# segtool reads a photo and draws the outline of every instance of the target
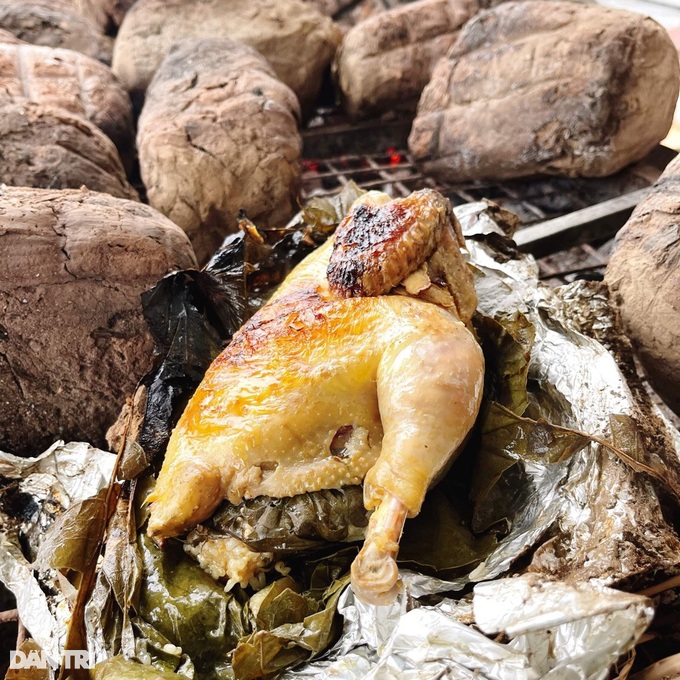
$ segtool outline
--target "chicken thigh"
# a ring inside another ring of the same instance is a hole
[[[330,239],[293,270],[270,301],[235,335],[232,342],[212,364],[173,432],[151,502],[148,533],[159,540],[182,534],[209,517],[224,500],[234,504],[258,496],[283,497],[363,483],[365,508],[373,510],[363,547],[352,566],[352,584],[359,596],[368,601],[383,601],[393,596],[398,577],[395,559],[404,522],[418,513],[430,484],[443,472],[473,426],[481,402],[484,368],[482,351],[467,326],[476,305],[472,276],[461,253],[462,235],[447,200],[433,190],[422,190],[400,200],[373,191],[361,197]]]

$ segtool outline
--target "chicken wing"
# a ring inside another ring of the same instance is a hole
[[[151,502],[148,534],[160,540],[186,532],[210,516],[224,499],[233,504],[258,496],[281,497],[363,483],[365,508],[373,510],[363,547],[352,568],[352,584],[362,598],[375,601],[391,597],[397,580],[396,555],[405,519],[418,514],[428,487],[450,462],[475,422],[482,394],[484,366],[482,351],[466,326],[477,304],[471,274],[461,254],[462,235],[447,200],[432,190],[424,190],[394,201],[374,191],[362,197],[328,242],[305,259],[287,278],[272,299],[241,329],[209,369],[174,430]]]

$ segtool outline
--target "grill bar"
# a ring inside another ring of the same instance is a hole
[[[520,249],[538,256],[552,253],[570,246],[581,245],[585,248],[589,242],[613,237],[629,216],[634,208],[647,194],[649,188],[643,188],[603,202],[527,228],[517,233],[515,239]]]

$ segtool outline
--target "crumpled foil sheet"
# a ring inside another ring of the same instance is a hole
[[[449,679],[489,678],[503,680],[604,680],[613,661],[633,647],[653,618],[650,600],[606,587],[626,577],[629,563],[609,557],[606,551],[627,533],[643,530],[634,494],[646,494],[648,527],[662,521],[653,486],[597,446],[590,446],[566,461],[548,466],[528,462],[523,473],[530,479],[525,496],[514,500],[512,529],[485,561],[466,577],[449,582],[402,569],[402,592],[393,606],[379,607],[362,604],[348,587],[341,596],[339,610],[344,618],[343,634],[337,644],[323,656],[282,675],[287,678]],[[537,328],[530,373],[557,406],[544,415],[554,422],[606,437],[610,413],[635,413],[634,398],[610,353],[596,341],[578,332],[579,325],[567,323],[572,317],[569,295],[539,287],[537,266],[531,257],[501,258],[477,235],[503,231],[484,202],[455,208],[466,235],[482,312],[490,315],[521,310]],[[0,475],[14,478],[35,498],[38,511],[19,528],[30,536],[53,519],[47,503],[56,497],[61,510],[104,487],[112,471],[114,456],[82,444],[58,444],[37,459],[24,460],[0,453]],[[67,596],[47,599],[19,546],[16,527],[1,527],[0,532],[0,578],[16,595],[22,621],[51,658],[58,658],[60,638],[64,633]],[[536,546],[550,529],[569,537],[560,559],[541,547],[541,555],[533,558],[530,573],[503,579],[517,558]],[[680,544],[670,530],[652,546],[661,556],[675,553],[680,564]],[[602,496],[608,512],[606,532],[602,534],[602,519],[593,508],[593,498]],[[551,565],[566,562],[574,567],[568,577],[550,573]],[[458,599],[444,596],[474,583],[474,592]],[[435,594],[443,596],[435,605],[418,599]],[[612,488],[603,491],[601,483],[605,468]]]
[[[338,608],[344,618],[343,634],[337,645],[326,655],[282,676],[288,680],[300,677],[387,680],[405,678],[417,680],[488,678],[496,680],[604,680],[612,663],[633,647],[653,618],[650,600],[605,586],[627,576],[627,563],[590,552],[592,575],[576,561],[570,581],[558,580],[545,569],[511,578],[498,578],[552,527],[558,526],[574,543],[599,541],[604,552],[622,538],[624,530],[644,524],[650,517],[639,518],[630,502],[632,494],[645,494],[649,502],[648,514],[659,524],[664,524],[653,487],[610,455],[592,444],[562,463],[549,466],[527,463],[524,472],[533,482],[527,486],[541,492],[515,499],[513,527],[493,553],[468,576],[450,582],[401,569],[403,590],[397,602],[387,608],[366,605],[356,599],[349,587],[342,595]],[[635,414],[634,398],[613,356],[599,342],[576,331],[578,325],[565,323],[572,317],[568,290],[555,292],[538,284],[538,268],[531,255],[512,259],[500,258],[476,235],[505,232],[492,218],[487,204],[479,202],[454,209],[467,240],[481,311],[489,316],[520,311],[537,327],[529,374],[559,406],[543,415],[553,422],[605,437],[609,434],[609,414]],[[601,494],[602,470],[606,467],[613,484],[606,532],[609,544],[595,530],[602,530],[590,509],[593,497]],[[422,606],[416,598],[460,590],[470,583],[476,583],[472,595],[456,600],[445,598],[435,606]],[[669,556],[677,549],[677,537],[669,530],[665,548]],[[501,633],[511,640],[495,641],[486,636]],[[538,559],[536,571],[545,565]]]
[[[632,647],[652,620],[654,611],[646,598],[594,584],[569,585],[563,582],[548,582],[534,574],[477,584],[472,601],[445,599],[433,606],[418,606],[417,602],[408,603],[407,591],[389,608],[366,605],[357,600],[349,588],[344,592],[338,608],[346,620],[341,640],[328,657],[284,674],[285,680],[294,680],[301,677],[358,680],[441,679],[462,680],[487,678],[493,680],[604,680],[612,663]],[[488,637],[500,633],[512,639],[509,643],[498,642]],[[473,619],[478,630],[470,625]]]
[[[59,663],[70,613],[69,596],[74,595],[53,571],[41,573],[39,580],[31,563],[23,553],[19,541],[19,533],[27,540],[29,552],[34,559],[40,538],[53,520],[73,504],[94,495],[110,482],[116,455],[95,448],[85,443],[70,443],[56,442],[45,452],[35,458],[22,458],[0,451],[0,476],[8,480],[17,480],[19,494],[30,501],[14,522],[0,515],[0,579],[15,596],[21,620],[51,662]],[[48,597],[40,583],[53,588],[60,595]]]

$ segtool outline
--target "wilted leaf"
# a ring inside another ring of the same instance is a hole
[[[475,536],[451,496],[440,486],[429,492],[420,514],[407,522],[401,542],[398,560],[403,566],[413,567],[436,573],[439,578],[452,578],[465,567],[468,572],[488,556],[498,543],[494,533]],[[463,496],[457,500],[465,502],[466,498]]]
[[[137,610],[142,576],[142,562],[136,539],[136,527],[129,499],[120,498],[109,529],[109,534],[99,575],[106,579],[111,589],[112,595],[122,615],[121,648],[124,654],[130,655],[134,650],[134,636],[130,620],[130,610]]]
[[[253,596],[249,603],[250,609],[255,618],[256,625],[258,629],[270,630],[286,623],[296,623],[301,621],[306,617],[317,612],[319,608],[319,602],[313,598],[300,593],[300,586],[290,577],[285,577],[276,580],[264,589]]]
[[[334,588],[341,587],[344,583],[344,577],[349,571],[352,562],[358,553],[358,547],[350,546],[337,550],[327,551],[314,557],[306,557],[300,560],[300,564],[295,563],[296,574],[299,574],[307,588],[306,592],[312,593],[319,599],[323,598],[324,594],[332,594]]]
[[[488,199],[484,198],[482,201],[486,206],[485,212],[491,219],[502,231],[507,237],[512,238],[517,230],[521,225],[521,221],[517,214],[500,206],[500,205]]]
[[[87,627],[85,621],[85,611],[96,581],[96,569],[98,561],[98,556],[104,543],[107,525],[115,510],[116,504],[120,491],[120,485],[115,483],[116,475],[122,452],[121,450],[117,457],[109,484],[104,495],[105,520],[101,532],[96,540],[97,548],[92,556],[90,563],[85,565],[78,586],[78,590],[69,621],[63,646],[64,651],[88,649]],[[59,670],[58,680],[85,680],[89,675],[84,669],[76,668],[68,671],[63,664]]]
[[[101,490],[97,495],[74,504],[61,514],[48,529],[39,548],[35,565],[40,570],[51,568],[62,570],[72,570],[83,573],[98,553],[101,539],[105,531],[107,519],[106,497],[107,488]]]
[[[523,415],[528,405],[527,380],[531,349],[534,339],[535,329],[523,314],[518,312],[512,316],[495,319],[477,313],[474,318],[474,325],[484,353],[486,366],[486,375],[485,395],[486,399],[492,399],[519,415]]]
[[[304,618],[301,622],[284,624],[270,630],[260,630],[241,640],[233,653],[232,666],[236,680],[251,680],[268,677],[299,661],[316,656],[327,648],[339,633],[340,629],[336,614],[338,597],[349,579],[348,575],[344,579],[337,581],[323,594],[323,609]]]
[[[487,406],[482,419],[482,435],[477,472],[472,491],[472,498],[479,503],[504,472],[518,460],[529,460],[549,464],[565,460],[592,442],[606,448],[637,472],[647,474],[662,483],[666,489],[680,498],[680,487],[666,466],[646,450],[635,421],[632,417],[614,413],[610,417],[612,442],[571,428],[555,425],[541,419],[536,420],[518,416],[508,409],[492,401]]]
[[[518,259],[519,253],[516,243],[511,239],[520,225],[520,220],[515,214],[501,207],[497,204],[487,199],[482,199],[487,208],[481,213],[482,220],[478,222],[476,229],[471,229],[468,220],[464,218],[466,240],[488,245],[487,251],[497,262],[502,263]],[[479,215],[478,207],[473,204],[466,206]],[[484,220],[488,221],[486,227],[493,225],[492,229],[484,228]]]
[[[136,634],[136,645],[133,656],[137,660],[147,665],[151,665],[159,671],[179,674],[191,678],[195,676],[195,669],[191,658],[183,652],[182,648],[175,645],[151,625],[139,617],[133,621]]]
[[[514,459],[531,460],[545,464],[554,463],[567,459],[595,439],[589,435],[580,431],[552,424],[546,421],[520,417],[499,404],[491,402],[482,427],[482,451],[503,451],[511,455]]]
[[[531,460],[545,464],[556,463],[569,457],[589,443],[592,439],[584,433],[553,425],[545,421],[522,418],[498,403],[492,402],[486,405],[482,418],[481,431],[481,441],[476,470],[470,496],[477,505],[487,496],[490,490],[498,481],[504,472],[520,461]]]
[[[151,458],[136,440],[130,438],[127,439],[119,470],[119,478],[123,480],[133,480],[145,470],[152,462]],[[146,387],[142,385],[139,389],[146,391]]]
[[[593,443],[605,447],[633,469],[657,479],[671,492],[678,495],[680,490],[674,478],[655,456],[646,450],[634,419],[629,416],[617,414],[610,415],[611,442],[584,432],[552,424],[546,421],[520,417],[499,404],[492,402],[486,407],[483,417],[481,443],[477,468],[470,497],[476,502],[474,528],[479,530],[488,526],[488,522],[480,519],[481,515],[488,514],[481,506],[494,486],[507,471],[518,462],[531,461],[547,464],[553,464],[567,459],[587,445]],[[506,488],[505,495],[510,495]]]
[[[360,539],[367,524],[367,513],[363,504],[363,492],[361,486],[353,486],[338,490],[323,490],[280,499],[259,497],[245,501],[238,505],[224,504],[212,518],[212,526],[222,533],[229,534],[243,541],[252,549],[257,551],[296,552],[318,548],[328,542],[333,542]]]
[[[335,617],[337,597],[347,581],[346,574],[357,549],[351,549],[313,560],[306,560],[295,569],[300,578],[280,577],[259,592],[249,596],[238,587],[228,593],[183,552],[180,544],[169,544],[161,551],[143,534],[139,535],[139,545],[145,566],[138,616],[133,622],[137,635],[136,657],[153,664],[161,670],[178,672],[193,662],[198,677],[227,677],[231,650],[237,647],[233,661],[235,673],[239,662],[245,668],[259,668],[260,662],[253,654],[272,655],[266,665],[281,669],[294,662],[323,651],[338,632]]]
[[[98,664],[90,672],[90,680],[177,680],[182,677],[174,673],[161,671],[151,666],[145,665],[134,661],[128,660],[121,656],[117,656]]]
[[[273,632],[265,631],[258,631],[238,645],[234,652],[232,666],[236,680],[252,680],[269,677],[287,667],[305,660],[309,655],[307,651],[297,646],[286,638],[280,637]]]
[[[161,552],[145,534],[139,534],[139,546],[142,556],[144,571],[139,608],[139,616],[191,657],[197,667],[205,663],[213,664],[225,659],[227,654],[236,645],[238,638],[235,633],[243,623],[232,624],[233,613],[228,604],[235,596],[234,592],[225,594],[223,587],[186,556],[180,543],[168,543]]]
[[[313,236],[319,233],[329,235],[348,213],[352,205],[365,191],[350,180],[339,193],[331,197],[313,197],[302,210],[302,219],[308,226]]]
[[[677,468],[667,465],[656,453],[651,447],[645,445],[642,434],[634,418],[630,416],[619,414],[611,414],[610,423],[612,442],[611,450],[628,465],[637,471],[650,475],[658,481],[677,498],[680,499],[680,481],[678,477]]]

